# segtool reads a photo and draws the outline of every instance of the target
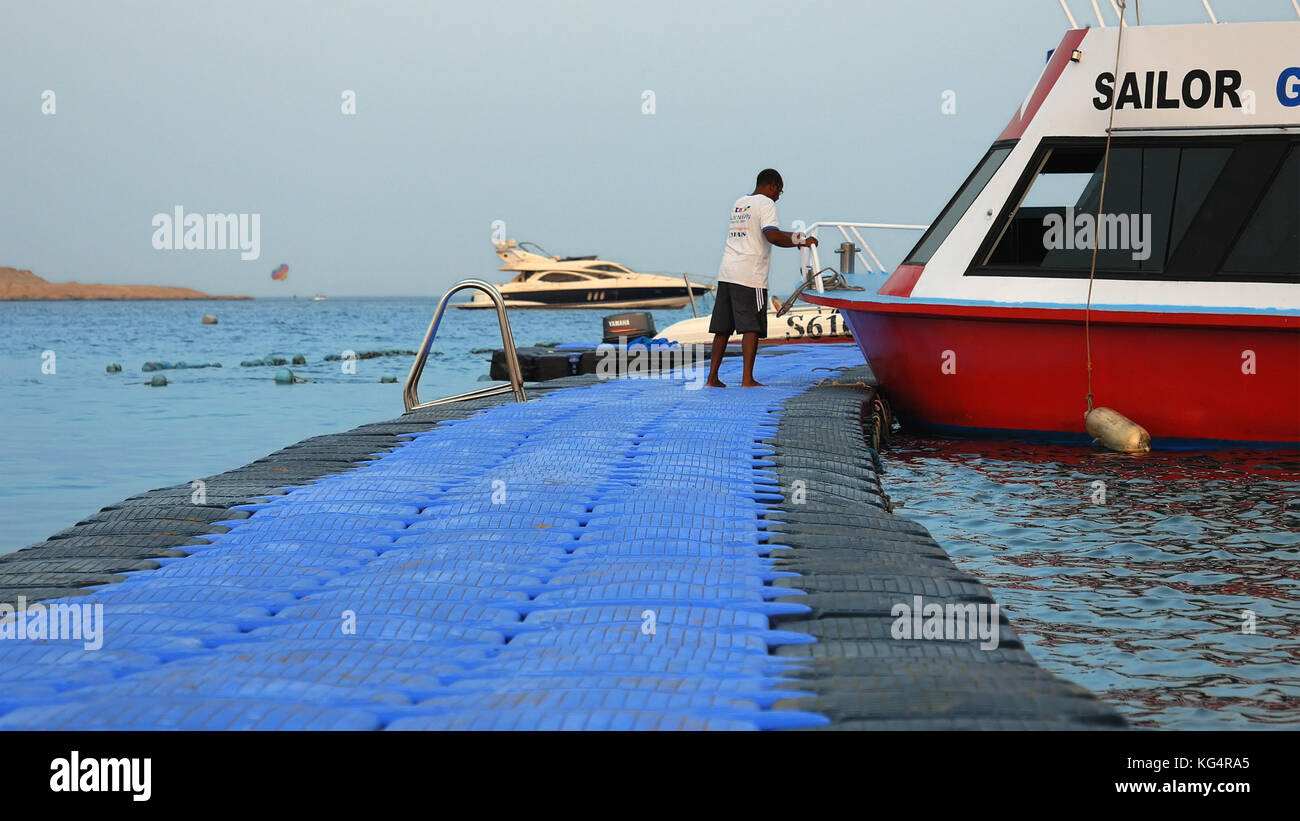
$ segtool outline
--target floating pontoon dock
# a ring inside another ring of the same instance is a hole
[[[1115,710],[1039,668],[1004,622],[996,649],[980,650],[979,640],[892,639],[890,610],[898,602],[993,603],[986,587],[958,570],[922,526],[888,512],[869,429],[874,393],[868,371],[852,346],[811,344],[764,352],[756,369],[766,389],[687,390],[684,378],[561,379],[531,388],[526,403],[500,396],[420,409],[395,419],[301,442],[237,470],[207,478],[205,504],[194,504],[188,482],[127,499],[37,545],[0,558],[0,599],[103,605],[103,647],[89,651],[81,640],[0,639],[0,729],[1093,729],[1125,726]],[[738,384],[739,361],[727,360],[721,376]]]

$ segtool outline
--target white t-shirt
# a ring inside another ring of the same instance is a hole
[[[718,282],[729,282],[756,288],[767,288],[771,245],[763,235],[763,230],[767,228],[780,228],[774,201],[765,195],[752,194],[740,198],[734,204],[730,215],[728,235],[718,275]]]

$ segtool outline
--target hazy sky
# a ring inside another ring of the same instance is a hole
[[[716,273],[732,199],[750,192],[757,170],[774,165],[787,180],[780,218],[928,223],[1008,120],[1068,25],[1056,0],[893,0],[889,2],[611,2],[251,2],[69,2],[6,3],[0,49],[0,264],[29,269],[51,281],[163,284],[250,295],[434,294],[470,273],[502,281],[490,243],[492,221],[504,220],[509,234],[561,254],[597,253],[644,270]],[[179,205],[189,213],[260,213],[261,257],[245,262],[237,251],[154,250],[152,218]],[[1214,0],[1223,21],[1293,18],[1289,0]],[[1205,21],[1199,0],[1143,0],[1144,24]],[[787,250],[773,257],[774,285],[794,283],[797,257]],[[1088,0],[1070,0],[1079,24],[1096,24]],[[893,263],[916,237],[879,245]],[[282,262],[292,266],[287,282],[270,281],[269,272]],[[356,115],[342,113],[344,89],[356,94]],[[946,90],[956,93],[956,115],[941,112]],[[55,114],[42,114],[44,91],[54,91]],[[642,114],[646,90],[654,92],[654,114]]]

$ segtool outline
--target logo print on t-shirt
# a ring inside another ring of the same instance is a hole
[[[731,228],[729,236],[732,238],[745,238],[748,234],[747,228],[748,218],[747,213],[751,207],[746,205],[743,209],[738,207],[734,209],[731,221]]]

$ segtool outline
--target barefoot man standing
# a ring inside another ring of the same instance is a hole
[[[780,230],[775,204],[783,192],[783,180],[775,169],[765,169],[758,174],[754,193],[736,200],[730,214],[729,231],[719,272],[716,297],[709,328],[714,335],[709,375],[705,384],[714,387],[726,387],[718,378],[718,371],[730,336],[734,333],[742,334],[743,373],[742,387],[762,386],[753,378],[753,368],[759,339],[767,334],[767,291],[771,245],[790,248],[817,244],[816,238]]]

